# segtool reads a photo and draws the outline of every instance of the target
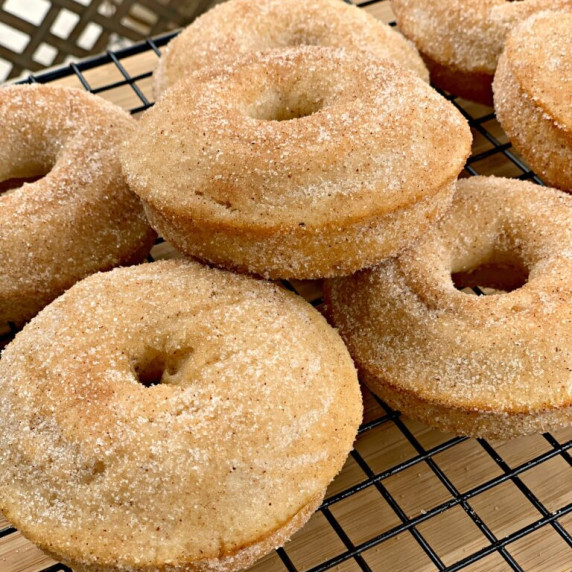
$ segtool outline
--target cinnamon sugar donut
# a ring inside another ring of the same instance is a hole
[[[572,13],[556,12],[543,12],[528,19],[509,35],[494,80],[494,93],[496,116],[515,147],[536,172],[550,185],[572,192],[572,46],[570,42],[572,30]]]
[[[451,212],[413,249],[377,267],[347,278],[332,280],[327,287],[328,304],[333,319],[370,388],[390,404],[410,416],[439,429],[473,436],[503,439],[529,433],[549,431],[572,421],[572,198],[558,191],[515,180],[479,177],[459,181]],[[451,275],[460,272],[465,284],[491,285],[513,291],[478,297],[456,290]]]
[[[428,72],[414,46],[400,34],[363,10],[337,0],[315,0],[304,4],[297,0],[231,0],[218,5],[196,20],[177,37],[169,43],[160,60],[154,75],[154,91],[156,98],[169,86],[206,66],[218,66],[231,62],[238,56],[252,52],[303,45],[327,46],[368,52],[379,58],[388,58],[410,70],[428,82]]]
[[[0,438],[0,506],[8,519],[43,550],[80,572],[148,572],[233,571],[241,569],[282,543],[310,517],[351,449],[362,414],[361,396],[354,366],[341,339],[316,310],[299,297],[268,283],[179,260],[153,263],[92,276],[72,287],[31,321],[5,350],[0,363],[0,417],[4,425]]]
[[[449,206],[454,182],[470,151],[471,133],[460,113],[419,78],[388,62],[354,52],[306,46],[253,54],[217,70],[206,70],[168,90],[156,106],[142,116],[138,130],[123,148],[122,163],[131,189],[141,197],[152,226],[182,252],[215,264],[274,278],[311,278],[347,274],[396,253],[418,237]]]
[[[429,69],[433,85],[457,95],[488,105],[493,105],[491,86],[498,59],[503,49],[506,36],[516,25],[537,12],[550,9],[572,10],[572,0],[527,0],[515,2],[504,0],[390,0],[401,32],[415,43]]]
[[[101,99],[79,90],[36,85],[2,87],[0,93],[0,180],[46,176],[0,196],[0,323],[26,321],[73,283],[91,273],[118,265],[139,262],[148,254],[155,237],[145,218],[140,201],[127,189],[117,155],[117,147],[134,128],[134,121],[121,109]]]

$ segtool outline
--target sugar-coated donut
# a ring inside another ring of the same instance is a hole
[[[362,415],[361,396],[354,365],[339,335],[309,303],[273,284],[179,260],[153,263],[94,275],[72,287],[31,321],[5,350],[0,363],[0,417],[4,426],[0,436],[0,508],[31,541],[78,572],[147,572],[236,571],[282,543],[311,516],[351,449]]]
[[[430,425],[446,431],[487,438],[508,438],[523,434],[548,431],[572,422],[572,197],[555,190],[515,180],[482,177],[459,181],[451,212],[416,247],[372,270],[363,271],[352,277],[332,280],[326,287],[330,313],[369,387],[390,405]],[[513,291],[485,296],[470,295],[456,289],[451,277],[459,272],[465,284],[491,285]]]
[[[347,274],[398,252],[422,233],[449,206],[455,180],[470,151],[471,136],[467,124],[458,111],[420,79],[385,60],[342,50],[306,46],[249,55],[218,70],[207,70],[170,89],[154,108],[142,115],[138,130],[124,147],[121,160],[130,186],[142,199],[151,224],[180,251],[215,264],[275,278],[311,278]]]
[[[510,30],[534,13],[550,9],[572,9],[572,0],[529,0],[514,2],[505,0],[390,0],[401,32],[415,43],[430,71],[432,83],[438,87],[465,98],[489,105],[493,102],[491,86],[498,59],[503,49],[505,39]]]
[[[427,82],[429,75],[427,69],[413,45],[400,34],[370,15],[366,11],[336,0],[315,0],[304,4],[297,0],[230,0],[218,5],[196,20],[167,46],[154,74],[154,93],[157,98],[166,88],[204,66],[219,66],[232,61],[238,56],[252,52],[301,45],[327,46],[369,52],[378,58],[388,58],[412,71]]]
[[[530,165],[548,184],[572,192],[572,12],[543,12],[525,21],[508,36],[505,49],[500,59],[493,86],[496,116],[515,147]]]
[[[79,90],[36,85],[3,87],[0,93],[0,181],[46,175],[41,179],[0,196],[0,323],[26,321],[73,283],[91,273],[118,265],[139,262],[145,258],[153,244],[155,235],[146,220],[140,201],[127,188],[117,156],[117,147],[136,125],[126,112],[102,99]]]

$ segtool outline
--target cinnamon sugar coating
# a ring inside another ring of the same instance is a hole
[[[300,47],[251,55],[217,70],[206,70],[169,90],[154,108],[144,114],[137,131],[124,147],[121,157],[130,188],[140,196],[154,227],[185,253],[219,265],[273,277],[316,278],[350,273],[398,252],[418,237],[448,207],[454,182],[470,151],[471,134],[459,111],[418,78],[393,64],[364,55],[330,48]]]
[[[503,439],[530,433],[547,431],[572,423],[572,197],[558,191],[508,179],[478,177],[459,181],[451,212],[414,248],[372,270],[363,271],[351,277],[329,281],[326,288],[329,311],[368,386],[383,399],[406,414],[436,428],[472,436]],[[497,267],[497,279],[513,281],[518,272],[525,284],[506,293],[476,297],[455,289],[451,274],[481,272],[492,265]]]
[[[543,12],[528,19],[511,33],[507,40],[505,50],[500,59],[494,85],[495,110],[499,121],[515,147],[530,165],[548,184],[572,192],[572,46],[569,39],[572,29],[572,12]]]
[[[252,52],[303,45],[326,46],[362,52],[366,51],[378,58],[386,58],[408,69],[426,81],[429,77],[428,72],[414,46],[400,34],[363,10],[336,0],[315,0],[304,4],[297,0],[230,0],[216,6],[196,20],[167,45],[154,74],[154,93],[157,98],[165,89],[203,67],[215,67],[232,62],[235,58]]]
[[[572,0],[527,0],[516,2],[504,0],[391,0],[392,8],[396,16],[399,28],[403,34],[415,43],[429,69],[432,81],[435,85],[452,93],[488,105],[493,105],[491,85],[499,57],[503,49],[506,36],[512,29],[531,15],[544,10],[572,10]]]
[[[341,338],[305,300],[268,283],[179,260],[153,263],[94,275],[75,285],[35,317],[5,350],[0,363],[0,415],[4,423],[0,441],[0,507],[21,532],[50,554],[81,572],[152,572],[234,571],[245,567],[286,540],[317,508],[330,481],[340,470],[353,443],[362,415],[361,395],[354,366]]]
[[[46,175],[40,179],[0,196],[0,323],[26,321],[73,283],[96,271],[143,260],[152,246],[156,235],[149,226],[139,200],[127,188],[117,156],[117,148],[136,124],[124,111],[102,99],[79,90],[36,85],[3,87],[0,94],[0,181]]]

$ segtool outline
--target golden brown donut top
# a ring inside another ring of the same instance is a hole
[[[5,350],[0,363],[0,416],[4,422],[0,442],[0,505],[22,532],[49,552],[89,563],[112,563],[122,569],[177,570],[176,565],[229,555],[266,536],[292,518],[307,503],[321,493],[343,464],[361,420],[361,398],[354,366],[339,336],[305,300],[268,283],[208,268],[192,262],[169,261],[116,270],[81,281],[37,315]],[[144,386],[159,378],[161,384]]]
[[[506,53],[512,73],[524,93],[564,130],[572,130],[572,12],[544,12],[530,18],[513,31],[507,40]]]
[[[493,0],[391,0],[391,4],[402,32],[415,43],[420,50],[436,61],[460,70],[468,70],[493,74],[499,57],[503,49],[506,36],[516,25],[533,14],[545,10],[572,10],[572,0],[525,0],[521,1]]]
[[[123,148],[122,163],[131,189],[167,217],[181,213],[219,228],[286,229],[304,225],[308,228],[328,229],[389,212],[435,194],[458,175],[470,151],[470,130],[459,112],[420,79],[395,65],[364,55],[330,48],[300,47],[248,56],[217,71],[205,71],[174,87],[142,118],[136,133]],[[141,149],[152,149],[152,153],[141,153]]]
[[[442,221],[413,248],[374,269],[363,271],[353,277],[331,280],[330,296],[334,320],[359,367],[400,391],[414,394],[426,402],[444,404],[455,408],[486,411],[529,412],[572,406],[572,198],[561,192],[520,181],[496,178],[476,177],[459,181],[452,208]],[[528,272],[528,279],[523,286],[510,292],[485,296],[472,296],[456,290],[451,277],[453,273],[466,272],[489,263],[522,267]]]
[[[400,34],[370,15],[366,11],[336,0],[315,0],[304,4],[297,0],[231,0],[218,5],[196,20],[169,44],[158,65],[154,78],[154,90],[157,95],[176,82],[205,66],[218,66],[250,52],[304,45],[328,46],[368,52],[379,58],[388,58],[412,71],[428,82],[428,72],[415,48]]]

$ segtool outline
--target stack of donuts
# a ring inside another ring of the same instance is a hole
[[[572,51],[569,40],[572,29],[572,0],[527,0],[523,2],[512,2],[505,0],[481,0],[477,3],[469,0],[454,0],[445,3],[438,0],[390,0],[402,33],[415,43],[430,71],[433,84],[449,92],[486,105],[494,105],[498,119],[518,151],[549,185],[572,192]]]
[[[428,84],[428,79],[448,92],[489,103],[492,78],[497,113],[515,145],[549,184],[570,190],[572,72],[566,36],[572,25],[571,2],[531,0],[513,4],[492,0],[481,3],[392,0],[400,28],[417,46],[357,8],[335,0],[229,0],[202,16],[169,44],[154,75],[155,106],[136,124],[118,109],[85,93],[40,86],[0,89],[0,132],[10,144],[0,150],[0,180],[40,178],[0,197],[1,242],[0,319],[27,324],[0,358],[0,420],[0,509],[26,536],[77,572],[176,572],[241,570],[288,539],[315,512],[352,446],[363,413],[356,369],[368,387],[394,407],[439,429],[480,437],[503,438],[549,430],[572,421],[572,197],[559,190],[492,176],[458,180],[471,148],[471,131],[458,109]],[[324,279],[329,323],[305,300],[264,279]],[[92,273],[145,259],[157,231],[187,258]],[[468,296],[460,288],[481,285],[496,289],[489,297]],[[464,43],[449,32],[466,22]],[[548,37],[550,49],[537,50]]]

